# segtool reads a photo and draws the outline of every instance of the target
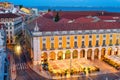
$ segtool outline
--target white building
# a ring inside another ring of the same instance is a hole
[[[6,52],[5,54],[6,46],[6,35],[5,28],[4,24],[0,24],[0,80],[8,80],[8,74],[8,70],[6,69],[8,69],[8,67],[7,63],[5,59],[6,59]],[[5,73],[5,71],[3,70],[7,70],[7,73],[6,71]]]
[[[0,23],[4,23],[6,27],[7,40],[7,44],[15,44],[15,40],[17,36],[21,33],[22,25],[22,17],[18,15],[10,13],[5,13],[7,14],[0,14]]]

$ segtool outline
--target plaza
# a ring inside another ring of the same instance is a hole
[[[77,60],[79,59],[73,59],[72,61],[70,60],[61,60],[57,61],[59,60],[55,61],[49,61],[48,64],[48,69],[51,74],[55,75],[60,74],[64,75],[65,73],[69,75],[72,74],[79,74],[84,72],[88,74],[89,73],[95,72],[99,71],[99,69],[96,65],[91,63],[90,61],[85,59],[86,58],[82,58],[82,59]]]

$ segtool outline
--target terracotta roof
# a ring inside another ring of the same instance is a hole
[[[56,23],[68,23],[69,20],[70,22],[70,19],[63,18],[61,19]]]
[[[53,12],[50,12],[46,13],[42,16],[48,18],[49,19],[53,19],[54,17],[53,16]]]
[[[120,16],[117,17],[116,15],[117,18],[114,17],[116,16],[97,16],[102,20],[116,20],[120,18]]]
[[[120,13],[111,12],[101,11],[59,11],[59,14],[60,18],[74,19],[87,16],[110,16],[108,17],[112,16],[115,17],[120,16]],[[49,12],[45,14],[44,17],[49,18],[50,17],[51,18],[55,16],[57,12]],[[51,14],[52,14],[52,15],[51,16]]]
[[[98,16],[102,15],[102,12],[104,11],[59,11],[59,14],[60,18],[74,19],[81,17],[90,16]],[[55,16],[57,12],[49,12],[45,14],[44,17],[49,18],[50,17],[54,17]],[[104,13],[106,13],[105,11]],[[51,14],[52,14],[52,15],[51,16]]]
[[[90,11],[92,12],[84,11],[80,11],[82,12],[76,11],[77,12],[69,11],[62,11],[64,12],[59,12],[60,19],[61,18],[74,19],[81,17],[90,16],[88,15],[95,16],[97,15],[97,12],[94,12]],[[56,14],[56,12],[54,12],[54,17]]]
[[[39,31],[63,31],[78,30],[91,30],[106,29],[120,29],[120,23],[118,22],[96,22],[82,23],[56,23],[53,21],[49,19],[42,17],[38,17],[40,18],[36,18],[38,19],[33,21],[33,22],[28,25],[28,27],[30,30],[34,30],[34,25],[35,27],[36,21],[37,21],[39,29],[41,30]]]
[[[80,18],[75,19],[74,23],[86,23],[91,22],[95,19],[91,18],[82,17]]]
[[[19,15],[11,13],[3,13],[5,14],[0,14],[0,18],[12,18],[21,17]]]

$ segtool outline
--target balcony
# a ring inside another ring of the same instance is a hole
[[[41,49],[44,51],[47,51],[47,49],[45,48]]]
[[[78,48],[78,46],[74,46],[74,48]]]
[[[94,46],[97,47],[99,47],[99,45]]]
[[[61,50],[64,48],[61,47],[57,49]]]
[[[120,44],[118,43],[114,44],[117,46]]]
[[[49,49],[51,50],[55,50],[55,48],[53,47],[51,48]]]
[[[113,46],[113,44],[109,44],[109,46]]]
[[[104,45],[103,43],[102,47],[106,47],[105,43]]]
[[[70,49],[70,47],[66,47],[66,49]]]
[[[90,48],[93,46],[91,45],[87,46]]]
[[[81,48],[85,48],[84,44],[83,46],[82,44]]]

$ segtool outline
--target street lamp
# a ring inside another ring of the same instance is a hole
[[[70,80],[72,80],[71,77],[71,68],[72,62],[71,64],[72,61],[70,57]]]
[[[20,45],[16,45],[15,47],[15,51],[17,55],[20,55],[21,51],[21,46]]]
[[[20,45],[16,45],[15,48],[15,53],[18,57],[20,62],[20,59],[21,47]]]
[[[72,58],[71,60],[72,56],[72,54],[71,56],[72,52],[70,55],[70,80],[72,80],[72,75],[73,73],[71,69],[72,67]]]

